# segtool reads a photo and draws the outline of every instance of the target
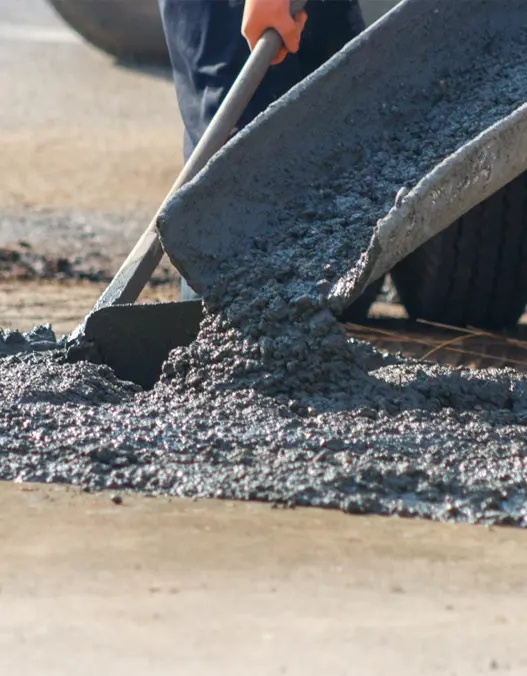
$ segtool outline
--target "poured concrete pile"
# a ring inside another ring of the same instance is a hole
[[[0,363],[3,394],[0,406],[0,477],[11,480],[68,482],[91,488],[133,489],[184,496],[260,499],[293,505],[320,505],[352,511],[423,516],[433,518],[527,525],[527,379],[510,371],[454,370],[381,355],[367,345],[349,340],[327,307],[332,280],[359,263],[370,242],[373,224],[389,209],[401,185],[411,185],[447,155],[524,102],[527,80],[526,31],[520,41],[493,42],[477,64],[451,71],[411,104],[412,115],[391,122],[389,131],[365,149],[348,175],[338,172],[338,147],[321,170],[319,183],[308,190],[302,210],[291,214],[288,226],[224,267],[221,282],[206,290],[206,315],[197,339],[190,347],[176,350],[165,365],[162,380],[150,393],[116,379],[110,369],[85,363],[69,364],[63,349],[7,356]]]

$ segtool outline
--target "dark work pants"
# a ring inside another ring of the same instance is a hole
[[[249,56],[249,48],[240,31],[243,11],[243,0],[159,0],[164,29],[171,60],[178,101],[185,129],[184,156],[186,162]],[[364,29],[364,20],[357,0],[307,0],[308,19],[302,36],[299,53],[287,56],[281,64],[271,67],[239,122],[236,131],[242,128],[274,101],[315,70]],[[183,284],[183,297],[190,298],[188,286]]]

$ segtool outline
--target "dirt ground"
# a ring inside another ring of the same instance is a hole
[[[181,167],[181,123],[169,71],[127,68],[86,45],[56,17],[43,0],[9,0],[0,7],[0,89],[9,93],[0,106],[0,247],[16,248],[24,241],[35,255],[64,256],[82,267],[96,266],[106,279],[116,271],[164,198]],[[74,280],[2,279],[0,283],[0,327],[26,330],[39,323],[52,323],[57,334],[67,333],[79,323],[91,307],[106,284]],[[146,289],[140,301],[178,299],[177,274],[173,273],[174,283]]]
[[[40,280],[0,283],[0,314],[2,318],[2,328],[17,328],[23,331],[29,330],[36,325],[51,323],[58,337],[72,331],[90,311],[106,284],[92,282]],[[177,300],[179,296],[179,283],[175,279],[173,284],[169,284],[146,288],[140,298],[140,302],[159,302]]]
[[[5,485],[0,487],[0,535],[3,543],[0,564],[2,610],[0,621],[0,672],[12,674],[151,674],[351,674],[419,676],[429,674],[468,676],[490,673],[525,674],[527,665],[525,598],[527,551],[524,535],[519,531],[433,524],[423,522],[351,516],[316,510],[273,510],[268,506],[210,501],[198,503],[124,495],[119,506],[109,494],[84,495],[71,488]]]

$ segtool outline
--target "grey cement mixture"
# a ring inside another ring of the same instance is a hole
[[[33,351],[32,344],[54,341],[42,330],[32,336],[8,335],[8,346],[19,341],[21,350],[0,360],[3,395],[0,404],[0,479],[68,483],[91,489],[130,489],[183,496],[265,500],[286,505],[316,505],[356,512],[373,512],[440,519],[527,526],[527,378],[509,370],[477,371],[436,366],[396,357],[386,358],[366,344],[347,340],[343,329],[326,307],[332,281],[359,260],[369,244],[373,225],[390,208],[401,185],[411,186],[443,157],[525,101],[527,31],[522,41],[506,44],[493,43],[476,68],[446,74],[443,82],[422,93],[420,107],[413,103],[411,116],[387,110],[385,135],[356,158],[356,168],[344,176],[338,169],[323,175],[277,241],[257,243],[254,250],[225,269],[220,284],[206,292],[206,315],[195,343],[172,353],[159,383],[150,393],[118,380],[109,368],[85,362],[70,364],[65,349]]]

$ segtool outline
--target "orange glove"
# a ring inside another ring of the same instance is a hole
[[[293,18],[290,12],[290,0],[245,0],[244,12],[242,23],[242,34],[246,39],[252,51],[265,30],[269,28],[274,28],[282,38],[284,44],[277,56],[272,63],[276,64],[282,62],[288,53],[296,53],[299,48],[301,34],[308,16],[305,11],[297,12]]]

